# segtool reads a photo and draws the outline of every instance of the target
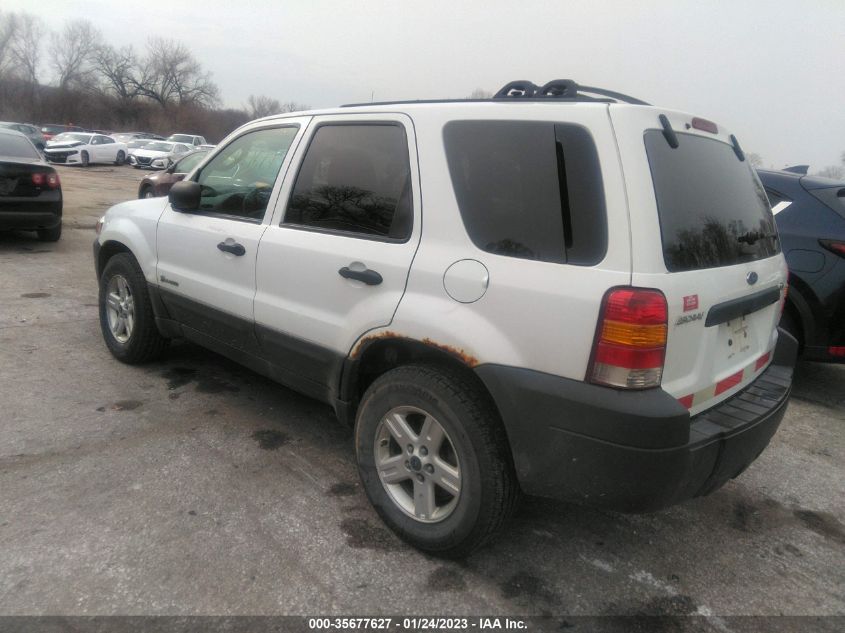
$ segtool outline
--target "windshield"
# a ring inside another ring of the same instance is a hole
[[[0,155],[11,157],[21,157],[31,159],[36,159],[41,158],[32,144],[27,138],[13,134],[4,133],[0,135]]]
[[[162,152],[171,152],[173,148],[173,144],[166,142],[151,142],[143,146],[145,150],[155,151]]]
[[[191,144],[193,141],[193,137],[189,135],[178,134],[174,134],[167,139],[170,141]]]
[[[747,161],[740,161],[731,146],[723,142],[691,134],[678,133],[679,147],[671,148],[660,130],[647,130],[644,136],[657,202],[665,264],[670,272],[726,266],[767,258],[780,251],[774,220],[765,191]]]
[[[51,140],[61,142],[69,142],[76,141],[84,143],[90,143],[91,135],[76,133],[63,133],[56,136]]]

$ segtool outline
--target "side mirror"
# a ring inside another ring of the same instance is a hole
[[[176,163],[174,161],[170,161],[168,166],[165,172],[171,174],[175,172]]]
[[[200,206],[201,194],[201,186],[197,183],[193,181],[181,181],[173,184],[169,191],[168,198],[170,203],[174,210],[189,212],[198,210]]]

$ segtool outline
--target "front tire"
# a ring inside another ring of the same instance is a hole
[[[88,168],[90,163],[89,159],[89,155],[87,151],[82,151],[80,156],[81,164],[84,167]]]
[[[466,556],[489,540],[513,512],[519,493],[508,443],[498,414],[488,394],[469,376],[459,369],[429,365],[409,365],[394,369],[380,376],[367,390],[362,399],[355,426],[356,456],[363,485],[371,502],[385,523],[404,540],[418,548],[436,555],[453,558]]]
[[[137,364],[152,360],[161,354],[168,344],[168,339],[164,338],[157,329],[147,284],[139,265],[130,253],[119,253],[108,260],[100,279],[99,292],[99,311],[101,330],[106,344],[113,356],[122,362],[129,364]]]

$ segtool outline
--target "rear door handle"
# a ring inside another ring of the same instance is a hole
[[[217,248],[221,251],[230,253],[236,256],[243,256],[246,251],[245,247],[239,243],[235,242],[228,242],[224,241],[217,244]]]
[[[378,285],[382,283],[383,279],[379,273],[373,270],[367,269],[360,271],[353,270],[348,267],[342,267],[338,272],[341,276],[347,279],[352,279],[360,281],[368,285]]]

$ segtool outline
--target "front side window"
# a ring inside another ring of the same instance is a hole
[[[329,124],[320,126],[314,134],[300,168],[284,219],[284,224],[405,241],[410,236],[412,221],[411,180],[407,138],[403,127],[398,124]]]
[[[293,126],[252,131],[238,137],[219,152],[200,172],[197,179],[202,188],[200,210],[219,213],[244,219],[259,220],[263,218],[272,190],[282,164],[299,128]]]
[[[205,157],[207,153],[205,152],[197,152],[179,160],[174,169],[174,173],[187,173],[193,170]]]

